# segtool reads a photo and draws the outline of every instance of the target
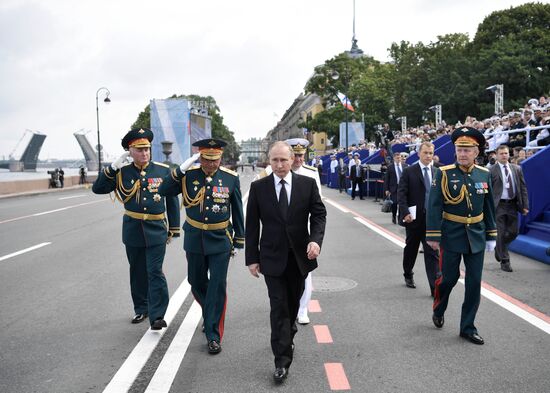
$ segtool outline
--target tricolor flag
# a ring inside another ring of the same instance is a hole
[[[337,95],[342,105],[351,111],[354,111],[354,109],[349,99],[343,94],[339,92],[338,91]]]

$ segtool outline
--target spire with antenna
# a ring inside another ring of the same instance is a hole
[[[357,44],[357,40],[355,34],[355,0],[353,0],[353,26],[352,45],[351,50],[347,53],[349,57],[354,58],[358,58],[363,56],[364,54],[363,50],[360,49]]]

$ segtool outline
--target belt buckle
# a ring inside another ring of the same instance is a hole
[[[148,220],[149,214],[145,213],[144,215],[143,213],[143,220]]]
[[[208,228],[208,224],[204,223],[202,225],[202,229],[205,230],[209,229]]]
[[[466,219],[466,223],[469,224],[472,222],[472,218],[471,217],[467,217]]]

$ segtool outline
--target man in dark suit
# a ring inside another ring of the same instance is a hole
[[[247,208],[245,238],[245,260],[251,274],[257,278],[261,272],[264,276],[270,300],[271,345],[275,360],[275,371],[273,375],[275,382],[280,383],[286,378],[293,359],[294,344],[293,339],[297,331],[296,322],[300,298],[304,289],[304,281],[307,274],[316,268],[324,235],[326,220],[326,209],[321,200],[315,179],[298,175],[290,171],[294,154],[290,146],[284,142],[275,142],[269,152],[270,164],[273,170],[272,174],[256,181],[251,184]],[[308,221],[311,227],[308,232]]]
[[[356,187],[360,188],[359,189],[359,196],[362,201],[363,199],[363,187],[364,169],[361,165],[359,153],[354,154],[354,160],[350,164],[350,178],[352,185],[352,189],[351,196],[353,201],[355,199],[356,191]]]
[[[434,145],[430,142],[424,142],[420,145],[419,156],[419,162],[404,169],[398,188],[399,224],[406,227],[406,244],[403,255],[403,268],[406,287],[416,288],[413,276],[413,269],[417,256],[420,243],[423,243],[425,268],[432,296],[434,295],[436,277],[439,271],[438,264],[438,252],[427,245],[425,237],[426,231],[426,213],[428,198],[435,172],[432,160],[434,152]]]
[[[393,202],[392,207],[392,222],[396,225],[397,206],[398,208],[397,195],[397,191],[399,182],[402,175],[403,168],[407,167],[407,164],[401,162],[401,154],[397,152],[393,154],[393,163],[389,165],[385,175],[384,187],[385,195],[386,197],[390,196]]]
[[[496,260],[500,262],[502,271],[512,272],[508,248],[509,244],[518,236],[518,212],[525,215],[529,212],[529,205],[526,185],[522,171],[520,166],[509,163],[509,146],[502,145],[497,148],[497,163],[490,168],[494,203],[496,210],[497,238],[496,242],[495,255]]]

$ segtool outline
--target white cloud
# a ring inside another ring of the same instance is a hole
[[[40,158],[80,157],[81,153],[72,133],[82,128],[92,130],[89,139],[96,144],[95,91],[104,85],[110,89],[112,102],[108,107],[100,101],[101,138],[107,152],[113,154],[120,153],[120,138],[152,98],[165,98],[175,93],[209,95],[216,99],[227,124],[239,140],[254,136],[263,136],[278,120],[272,113],[283,114],[303,88],[314,67],[351,46],[352,0],[253,1],[249,0],[160,1],[101,0],[91,1],[47,0],[40,1],[4,0],[0,6],[0,101],[1,132],[0,158],[9,154],[27,127],[48,134]],[[429,42],[446,33],[467,32],[472,39],[478,24],[492,11],[524,3],[519,1],[470,0],[462,1],[399,0],[388,3],[357,0],[356,33],[361,49],[380,60],[386,61],[389,45],[400,40]]]

